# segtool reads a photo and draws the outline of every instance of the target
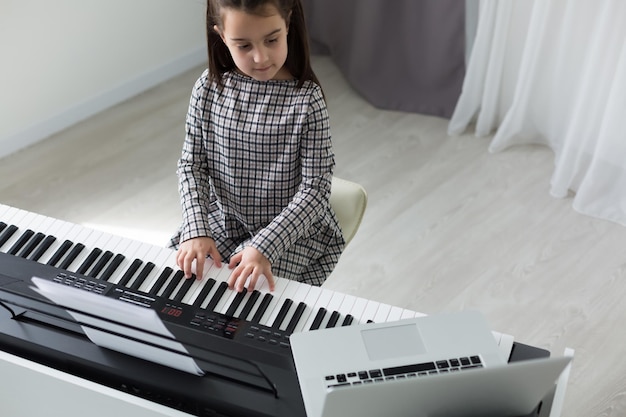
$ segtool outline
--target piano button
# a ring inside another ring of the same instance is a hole
[[[265,294],[259,305],[259,306],[254,314],[253,319],[252,317],[251,322],[256,323],[260,323],[261,320],[271,302],[274,297],[271,293],[265,293]]]
[[[44,239],[36,249],[29,257],[28,259],[35,261],[39,261],[39,260],[50,248],[52,244],[56,241],[56,237],[48,235]]]
[[[60,264],[61,260],[73,245],[72,241],[65,240],[57,249],[49,260],[48,259],[47,265],[53,266],[57,266]]]
[[[69,267],[83,250],[85,247],[83,244],[79,243],[73,247],[65,257],[58,267],[58,268],[68,270]]]
[[[147,262],[137,276],[132,283],[131,282],[130,288],[134,290],[138,290],[139,288],[143,283],[146,278],[155,266],[152,262]]]
[[[214,311],[218,303],[228,288],[228,286],[227,282],[223,281],[222,281],[217,288],[216,292],[214,293],[209,302],[206,306],[205,309],[209,311]]]
[[[131,279],[136,273],[139,268],[142,264],[143,262],[139,259],[137,258],[133,260],[131,264],[128,268],[124,273],[121,278],[117,283],[118,285],[123,286],[125,287]]]
[[[349,314],[347,315],[346,315],[342,323],[342,326],[347,326],[351,325],[354,319],[355,318],[351,315]]]
[[[292,334],[301,319],[303,314],[306,309],[307,306],[305,302],[299,302],[293,315],[292,316],[290,321],[286,328],[284,329],[287,334]]]
[[[92,268],[86,275],[93,278],[97,278],[100,273],[108,263],[111,259],[113,257],[113,253],[107,249],[97,261]]]
[[[319,329],[326,313],[326,309],[322,307],[322,308],[319,309],[309,330],[315,330]]]
[[[11,255],[17,255],[18,253],[21,249],[31,238],[34,234],[33,230],[27,229],[20,236],[13,244],[7,253]]]
[[[235,296],[232,301],[229,305],[227,311],[226,309],[225,315],[229,317],[234,317],[235,313],[241,304],[247,293],[247,289],[245,288],[240,292],[236,292]]]
[[[182,302],[183,298],[185,297],[192,286],[197,280],[195,274],[193,274],[191,278],[186,279],[184,278],[181,286],[174,297],[173,298],[174,301],[178,302]]]
[[[282,305],[276,317],[272,322],[271,327],[276,328],[274,329],[279,329],[285,319],[290,308],[293,303],[294,302],[290,299],[288,298],[284,300]]]
[[[248,317],[255,306],[259,297],[260,297],[261,293],[257,290],[253,290],[249,298],[241,311],[237,316],[239,318],[243,320],[247,320]]]
[[[101,280],[108,281],[113,275],[119,267],[122,262],[125,258],[124,255],[118,254],[117,253],[111,262],[106,268],[100,277]]]
[[[89,269],[95,262],[99,258],[102,253],[102,250],[98,248],[93,248],[89,253],[78,268],[77,268],[76,272],[80,274],[85,275]]]
[[[27,258],[41,242],[44,239],[45,235],[41,232],[37,232],[27,243],[22,249],[19,253],[18,256],[23,258]]]
[[[200,291],[193,302],[193,306],[198,307],[199,307],[205,302],[208,295],[214,286],[216,282],[216,280],[212,278],[208,278],[205,284]]]
[[[184,272],[181,270],[177,270],[171,278],[167,284],[165,288],[159,295],[164,298],[169,299],[174,291],[180,283],[184,278]]]
[[[340,317],[340,313],[337,311],[333,311],[330,317],[328,322],[325,327],[327,328],[331,328],[335,327]]]

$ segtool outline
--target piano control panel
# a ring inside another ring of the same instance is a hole
[[[26,289],[32,276],[50,280],[60,285],[64,285],[115,299],[155,311],[163,321],[169,323],[205,334],[231,340],[283,354],[291,358],[289,335],[284,331],[257,323],[253,323],[212,311],[207,310],[138,291],[132,290],[118,285],[79,274],[35,263],[22,258],[0,253],[0,261],[5,271],[20,271],[20,274],[13,274],[12,278],[23,281],[24,285],[0,287],[0,291],[4,289],[15,294],[28,296],[29,292],[21,290]]]

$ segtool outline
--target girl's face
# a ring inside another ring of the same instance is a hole
[[[274,6],[268,4],[263,11],[263,15],[250,14],[242,11],[230,8],[225,8],[221,11],[223,31],[216,26],[214,28],[220,35],[230,52],[236,66],[241,72],[259,81],[266,81],[272,79],[288,79],[292,78],[288,71],[284,66],[288,54],[287,39],[287,24]]]

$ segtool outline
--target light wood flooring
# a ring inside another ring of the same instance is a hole
[[[327,288],[426,313],[472,309],[482,310],[494,330],[512,334],[521,342],[549,349],[559,356],[567,346],[577,350],[566,398],[563,417],[626,416],[626,302],[626,228],[579,214],[571,208],[571,199],[555,199],[549,195],[549,182],[553,167],[553,154],[548,148],[528,146],[513,148],[497,154],[487,153],[489,139],[471,136],[447,137],[447,119],[380,110],[373,107],[352,90],[329,58],[315,56],[314,65],[327,95],[336,156],[336,175],[362,184],[369,192],[369,205],[361,227],[326,284]],[[35,146],[0,160],[0,203],[164,245],[180,219],[175,170],[183,139],[184,117],[192,85],[201,71],[200,67],[79,124]]]

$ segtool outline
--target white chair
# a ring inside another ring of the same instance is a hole
[[[343,233],[346,245],[350,242],[356,233],[361,223],[367,204],[367,194],[365,190],[361,185],[341,178],[333,177],[331,189],[330,204],[336,214],[338,221]]]

